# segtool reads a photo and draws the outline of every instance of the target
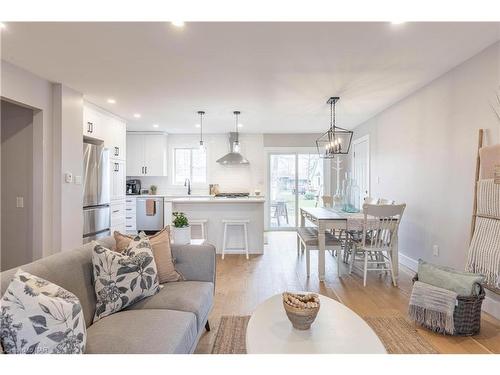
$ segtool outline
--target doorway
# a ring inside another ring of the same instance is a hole
[[[317,206],[325,189],[324,180],[324,167],[323,160],[316,153],[304,152],[291,152],[289,153],[270,153],[268,167],[269,174],[268,185],[269,198],[268,221],[270,230],[295,230],[299,222],[299,218],[300,208]]]
[[[33,145],[34,140],[33,121],[34,110],[2,100],[1,105],[1,248],[2,252],[0,270],[10,269],[30,262],[34,260],[33,247],[33,174],[34,170]]]
[[[359,207],[363,206],[364,199],[370,195],[370,159],[369,138],[369,134],[353,141],[352,147],[353,151],[352,155],[353,177],[360,190],[360,198]]]

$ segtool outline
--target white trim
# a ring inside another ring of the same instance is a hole
[[[368,174],[367,178],[368,182],[368,196],[371,196],[371,161],[370,142],[370,138],[369,134],[364,135],[364,136],[354,139],[351,146],[352,150],[351,157],[351,164],[352,168],[351,169],[352,175],[351,175],[354,179],[355,159],[355,155],[354,146],[361,143],[366,141],[367,143],[367,164]]]
[[[482,307],[482,311],[487,313],[491,315],[497,319],[500,319],[500,296],[497,295],[487,290],[486,291],[486,296],[483,302]],[[418,267],[418,261],[400,253],[399,258],[400,263],[408,268],[413,271],[417,273]]]
[[[399,253],[399,263],[407,267],[411,270],[415,272],[417,272],[418,268],[418,261],[415,260],[401,253]]]

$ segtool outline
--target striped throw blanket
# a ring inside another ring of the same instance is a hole
[[[500,185],[494,183],[492,179],[487,180],[480,180],[478,183],[478,197],[477,216],[475,224],[475,229],[469,250],[466,270],[470,272],[481,273],[486,276],[485,283],[496,288],[500,288]]]
[[[413,286],[409,307],[409,315],[410,319],[426,326],[436,332],[443,333],[453,334],[454,330],[454,323],[453,316],[455,307],[457,300],[457,293],[428,284],[416,281]]]

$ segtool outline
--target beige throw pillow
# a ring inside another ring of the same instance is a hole
[[[170,282],[182,280],[184,278],[175,269],[170,244],[170,228],[167,226],[159,232],[152,236],[148,236],[150,242],[152,247],[154,259],[157,266],[158,275],[160,283]],[[116,243],[116,247],[115,251],[122,253],[128,246],[134,237],[115,231],[114,236]]]

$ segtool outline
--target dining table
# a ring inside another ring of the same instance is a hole
[[[320,281],[325,281],[325,255],[326,251],[325,240],[325,232],[331,230],[345,230],[343,231],[357,230],[361,231],[363,229],[364,213],[362,212],[349,213],[338,209],[326,207],[308,207],[304,208],[300,208],[300,227],[306,227],[306,220],[316,226],[318,230],[318,245],[319,249],[318,262],[318,276]],[[399,272],[398,247],[397,231],[394,235],[393,246],[391,253],[392,263],[395,280],[397,280]],[[340,266],[341,258],[339,254],[337,261],[338,261],[338,275],[340,278]]]

